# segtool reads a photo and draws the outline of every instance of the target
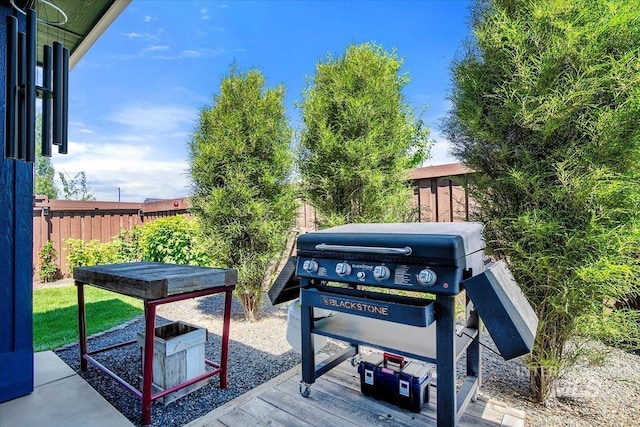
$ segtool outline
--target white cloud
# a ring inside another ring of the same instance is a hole
[[[152,52],[168,50],[171,47],[167,45],[151,45],[144,49],[144,52]]]
[[[431,166],[458,162],[458,160],[450,154],[451,144],[439,131],[432,129],[430,133],[430,137],[435,140],[435,144],[431,149],[431,158],[425,162],[424,166]]]
[[[189,57],[193,58],[202,56],[201,55],[201,52],[197,50],[185,50],[181,52],[181,56],[184,57]]]
[[[212,49],[206,48],[197,48],[195,49],[186,49],[182,51],[175,55],[168,54],[160,55],[154,55],[151,57],[155,59],[168,60],[175,60],[187,58],[193,58],[191,59],[214,57],[225,54],[227,52],[221,48]]]
[[[185,50],[181,52],[181,57],[189,57],[193,58],[200,57],[213,57],[218,56],[225,53],[225,50],[221,48],[212,49],[206,48],[195,49]]]
[[[120,188],[121,201],[130,201],[141,202],[147,198],[172,198],[188,196],[189,186],[187,175],[188,164],[185,160],[173,161],[161,160],[157,158],[157,152],[150,145],[135,145],[124,143],[90,143],[69,141],[69,154],[64,156],[54,155],[53,164],[56,171],[74,177],[79,171],[85,171],[88,184],[97,200],[102,201],[116,201],[118,196],[117,189]],[[56,173],[57,185],[61,190],[62,186]]]
[[[158,40],[159,38],[158,36],[150,33],[126,32],[128,33],[121,33],[122,36],[132,39],[148,40],[151,41]]]
[[[158,18],[155,18],[149,15],[145,15],[143,19],[143,22],[147,23],[157,19]]]
[[[118,109],[106,117],[108,126],[101,129],[97,125],[90,130],[82,122],[71,122],[69,130],[70,134],[69,155],[60,155],[55,152],[52,161],[55,170],[73,177],[80,171],[85,171],[88,183],[97,200],[116,201],[118,196],[116,189],[120,188],[121,201],[131,201],[140,202],[147,198],[167,198],[186,197],[189,193],[187,151],[187,144],[199,114],[196,108],[177,104],[159,105],[142,103],[120,106],[113,106]],[[62,188],[56,173],[57,185]]]
[[[111,115],[107,118],[116,123],[136,129],[142,134],[146,133],[163,134],[181,129],[188,125],[190,128],[195,122],[198,112],[196,108],[179,105],[171,105],[135,104],[124,107]]]

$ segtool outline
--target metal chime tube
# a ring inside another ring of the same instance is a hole
[[[52,104],[51,94],[52,86],[52,70],[53,66],[52,61],[52,50],[51,46],[45,45],[43,48],[43,76],[42,111],[41,154],[47,157],[51,157],[52,152],[51,147],[51,126]]]
[[[62,102],[63,106],[62,115],[62,137],[61,144],[59,148],[59,154],[67,154],[68,146],[68,105],[69,67],[69,55],[70,53],[68,49],[64,48],[63,50],[62,79],[62,84],[63,88],[62,93]]]
[[[6,41],[7,45],[6,54],[6,89],[5,134],[5,158],[15,158],[17,153],[17,98],[18,76],[18,23],[16,18],[12,16],[7,16]]]
[[[37,47],[37,15],[34,9],[28,9],[26,13],[26,33],[18,32],[18,19],[14,16],[7,16],[6,43],[6,84],[5,157],[33,162],[35,161],[36,109],[36,99],[41,88],[43,101],[42,152],[43,156],[51,156],[51,143],[58,145],[58,152],[66,155],[68,147],[68,120],[69,62],[70,52],[59,42],[53,43],[53,47],[43,46],[43,88],[36,87]]]
[[[63,48],[62,44],[58,42],[54,42],[53,45],[53,126],[53,144],[59,146],[62,144],[63,134],[62,124],[63,118],[63,106],[62,89],[63,81],[62,77],[63,63]]]
[[[26,104],[25,89],[27,81],[26,52],[26,38],[25,33],[19,31],[18,36],[18,82],[20,90],[18,92],[18,105],[17,109],[18,113],[18,149],[17,158],[22,160],[26,159],[27,144],[26,143],[27,129]]]
[[[36,113],[35,103],[36,101],[36,74],[37,30],[36,26],[37,22],[37,16],[35,10],[28,8],[26,22],[26,49],[25,53],[26,57],[26,81],[25,94],[26,100],[25,105],[26,113],[25,117],[26,121],[26,138],[25,140],[26,150],[24,159],[28,162],[35,162],[35,135]]]

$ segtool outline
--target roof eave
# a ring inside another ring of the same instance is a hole
[[[84,55],[106,30],[110,26],[126,7],[130,4],[131,0],[116,0],[102,16],[96,24],[80,43],[70,56],[69,67],[71,70],[77,64]]]

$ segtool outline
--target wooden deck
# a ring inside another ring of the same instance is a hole
[[[310,398],[303,398],[299,392],[299,366],[290,370],[187,425],[187,427],[222,426],[262,426],[266,427],[287,426],[428,426],[436,426],[435,387],[431,387],[430,403],[424,406],[420,414],[412,413],[361,394],[359,379],[356,369],[346,362],[321,377],[312,385]],[[496,426],[521,427],[525,425],[525,413],[496,401],[480,398],[476,402],[472,402],[458,424],[460,426]]]

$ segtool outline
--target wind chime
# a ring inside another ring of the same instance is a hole
[[[36,85],[37,49],[37,13],[32,7],[24,11],[16,7],[12,0],[12,4],[17,11],[26,14],[26,32],[18,31],[18,20],[16,16],[6,16],[6,89],[5,158],[34,162],[36,142],[36,97],[42,98],[42,137],[41,152],[43,156],[51,157],[52,144],[58,146],[58,153],[66,154],[68,145],[68,86],[69,50],[58,42],[43,47],[42,73],[42,86]],[[48,5],[60,9],[48,2],[42,1]]]

